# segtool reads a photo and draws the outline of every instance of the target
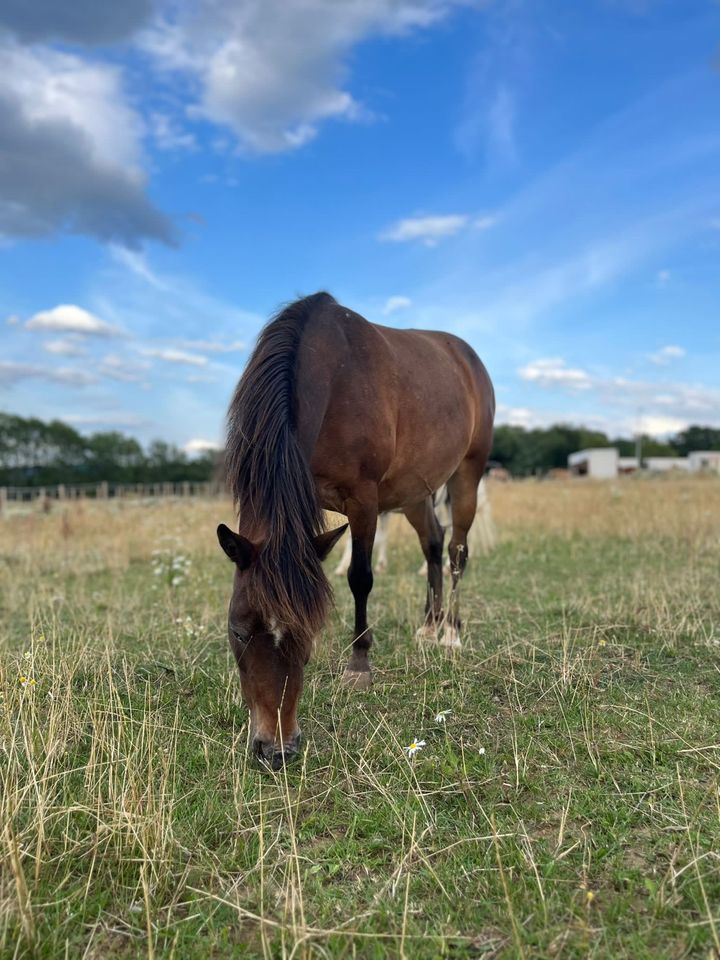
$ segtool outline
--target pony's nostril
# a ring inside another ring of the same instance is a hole
[[[252,751],[254,755],[261,763],[265,764],[275,771],[281,769],[285,763],[290,763],[299,756],[300,735],[298,734],[285,744],[283,750],[278,749],[274,741],[264,741],[259,738],[254,738],[252,742]]]
[[[263,741],[262,739],[255,737],[252,742],[252,751],[255,757],[262,760],[270,760],[274,751],[274,745],[272,741]]]

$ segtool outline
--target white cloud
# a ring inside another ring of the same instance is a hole
[[[565,361],[561,358],[537,359],[518,370],[519,376],[524,380],[536,383],[543,387],[562,387],[574,390],[585,390],[591,386],[591,380],[589,376],[584,370],[577,368],[570,368],[565,365]]]
[[[535,411],[528,408],[511,406],[501,403],[497,403],[495,423],[522,427],[526,429],[541,425],[545,425],[543,418]]]
[[[194,438],[187,442],[183,448],[184,452],[189,455],[201,455],[210,452],[218,451],[222,449],[222,445],[214,441],[201,438]]]
[[[153,112],[149,119],[151,133],[159,149],[168,151],[193,150],[197,148],[197,141],[194,134],[181,128],[175,119],[165,113]]]
[[[140,352],[145,356],[155,358],[169,363],[190,365],[195,366],[206,366],[208,362],[207,357],[173,348],[142,348]]]
[[[673,359],[682,359],[686,354],[686,350],[682,347],[675,345],[666,345],[655,352],[647,355],[647,359],[655,365],[664,366],[668,365]]]
[[[690,424],[690,420],[682,418],[654,415],[641,415],[638,420],[636,430],[638,430],[643,434],[655,437],[663,437],[678,433],[687,428]]]
[[[534,361],[518,370],[520,378],[546,389],[556,389],[577,395],[579,390],[588,395],[596,394],[601,400],[604,408],[617,407],[642,411],[642,415],[655,433],[669,432],[659,428],[662,423],[681,423],[684,427],[688,422],[716,423],[720,421],[720,389],[694,384],[633,380],[626,377],[593,375],[582,369],[568,368],[560,357]]]
[[[396,36],[431,26],[445,17],[456,7],[482,5],[481,0],[308,0],[289,3],[284,0],[246,0],[242,3],[227,3],[222,0],[205,0],[192,5],[177,5],[178,17],[160,22],[144,37],[144,47],[164,68],[189,74],[199,83],[201,94],[195,113],[232,129],[242,146],[261,152],[279,152],[298,148],[315,137],[321,123],[330,119],[359,120],[370,113],[347,88],[347,57],[354,45],[373,36]]]
[[[41,47],[24,48],[0,39],[0,58],[3,64],[3,82],[0,91],[0,150],[4,158],[0,173],[0,236],[40,236],[60,230],[83,233],[133,246],[146,236],[171,243],[174,232],[168,220],[146,199],[141,144],[145,125],[123,92],[120,69],[112,65],[92,63],[71,54]]]
[[[483,230],[492,227],[497,221],[497,217],[486,215],[474,218],[467,214],[447,214],[442,215],[418,216],[399,220],[384,231],[380,236],[380,240],[396,242],[420,241],[429,246],[434,246],[441,239],[454,235],[470,226]]]
[[[386,300],[382,310],[383,315],[388,316],[400,310],[406,309],[412,307],[412,301],[408,296],[396,295],[395,296],[391,296]]]
[[[102,337],[114,337],[123,336],[124,332],[120,328],[107,323],[88,311],[75,305],[61,304],[49,310],[36,313],[25,324],[26,329],[44,331],[63,332]]]
[[[82,346],[79,338],[70,336],[43,342],[42,346],[43,350],[54,355],[77,357],[86,356],[87,352]]]

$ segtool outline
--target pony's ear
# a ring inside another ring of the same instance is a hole
[[[247,569],[254,560],[257,554],[255,546],[247,539],[234,532],[224,524],[220,524],[217,529],[217,536],[221,547],[228,557],[242,570]]]
[[[349,526],[346,522],[345,524],[316,536],[313,541],[317,555],[322,562]]]

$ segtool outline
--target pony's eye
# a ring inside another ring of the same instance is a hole
[[[235,640],[244,645],[247,645],[252,638],[252,634],[242,633],[233,629],[231,629],[232,634]]]

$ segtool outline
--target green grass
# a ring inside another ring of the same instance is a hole
[[[306,748],[301,762],[277,774],[257,769],[247,756],[247,722],[224,630],[231,571],[219,552],[173,528],[193,562],[187,579],[174,588],[157,582],[147,550],[133,549],[122,563],[83,542],[81,562],[73,559],[73,536],[62,550],[42,551],[43,522],[38,521],[0,554],[2,649],[0,665],[0,808],[4,858],[0,867],[0,957],[424,957],[705,958],[720,954],[720,674],[718,670],[720,538],[675,535],[597,536],[510,525],[495,553],[471,566],[463,586],[466,644],[457,656],[413,641],[424,596],[417,551],[409,535],[391,546],[391,571],[377,580],[372,600],[375,685],[366,695],[347,690],[338,682],[350,636],[351,606],[346,584],[337,585],[337,608],[309,668],[300,715]],[[411,761],[402,750],[415,736],[427,744]],[[17,536],[20,519],[5,521],[5,529]],[[20,687],[19,675],[35,678],[35,686]],[[444,725],[433,719],[440,710],[451,710]]]

